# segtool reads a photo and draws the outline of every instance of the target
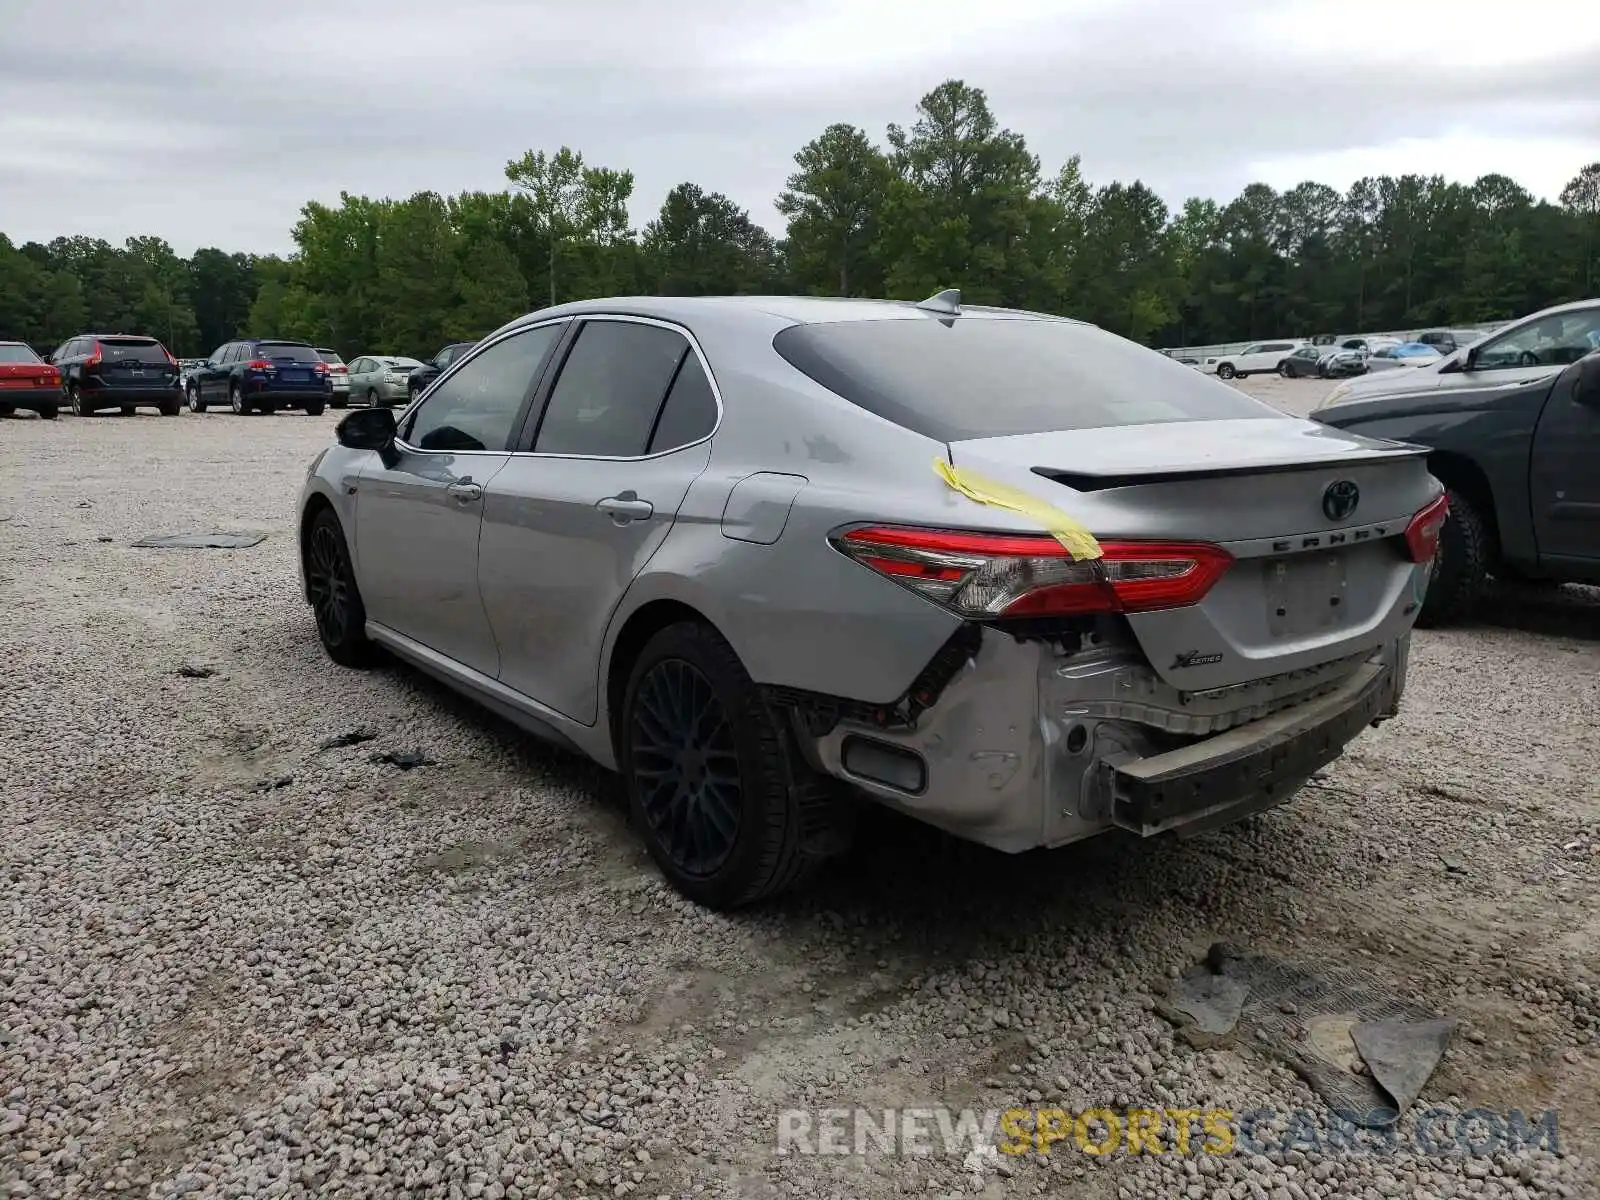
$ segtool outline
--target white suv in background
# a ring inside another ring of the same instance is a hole
[[[1286,375],[1289,369],[1283,364],[1305,342],[1285,340],[1254,343],[1238,353],[1207,359],[1205,365],[1207,372],[1214,370],[1218,377],[1225,380],[1244,377],[1250,374],[1274,372]]]

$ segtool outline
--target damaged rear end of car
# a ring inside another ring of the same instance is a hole
[[[1364,729],[1396,714],[1405,683],[1409,640],[1444,518],[1444,499],[1420,448],[1342,435],[1281,414],[1129,342],[1076,322],[971,313],[932,324],[889,322],[801,326],[777,338],[779,353],[828,389],[938,443],[948,475],[968,491],[956,521],[932,463],[927,474],[939,502],[901,489],[828,533],[832,551],[950,616],[950,638],[895,703],[878,704],[779,690],[819,768],[890,805],[953,833],[1009,852],[1065,844],[1115,827],[1143,836],[1198,833],[1283,803]],[[1093,551],[1044,530],[1037,504],[1093,538]]]

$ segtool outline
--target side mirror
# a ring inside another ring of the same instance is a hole
[[[350,448],[381,451],[391,446],[395,440],[397,428],[394,412],[386,407],[360,409],[352,411],[339,422],[336,428],[336,437],[340,445]]]
[[[1589,408],[1600,410],[1600,351],[1592,352],[1580,361],[1572,393],[1573,402]]]

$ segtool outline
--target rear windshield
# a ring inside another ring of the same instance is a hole
[[[343,365],[343,359],[337,352],[320,348],[317,352],[323,362],[332,365]]]
[[[103,359],[111,361],[168,364],[167,353],[159,342],[147,339],[100,338],[98,342]]]
[[[1273,409],[1160,354],[1096,328],[1067,321],[970,318],[822,323],[792,326],[776,335],[773,346],[792,366],[849,401],[907,429],[944,441],[1124,425],[1279,416]]]
[[[272,360],[287,359],[297,362],[317,362],[322,361],[315,349],[308,345],[277,342],[261,342],[256,345],[256,353],[263,358]]]
[[[0,345],[0,362],[11,363],[37,363],[43,361],[32,349],[24,345]]]

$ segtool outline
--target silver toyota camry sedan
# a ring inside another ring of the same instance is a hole
[[[868,798],[1004,852],[1065,844],[1115,827],[1143,836],[1201,831],[1283,802],[1366,727],[1395,715],[1405,681],[1410,631],[1427,583],[1446,503],[1419,447],[1363,438],[1285,415],[1159,354],[1077,320],[969,306],[944,292],[922,304],[807,298],[638,298],[589,301],[542,310],[506,325],[448,368],[405,410],[354,410],[307,472],[299,522],[303,583],[325,650],[336,663],[358,667],[382,647],[524,727],[622,773],[640,833],[664,874],[690,898],[725,908],[790,887],[846,844],[858,805]]]

